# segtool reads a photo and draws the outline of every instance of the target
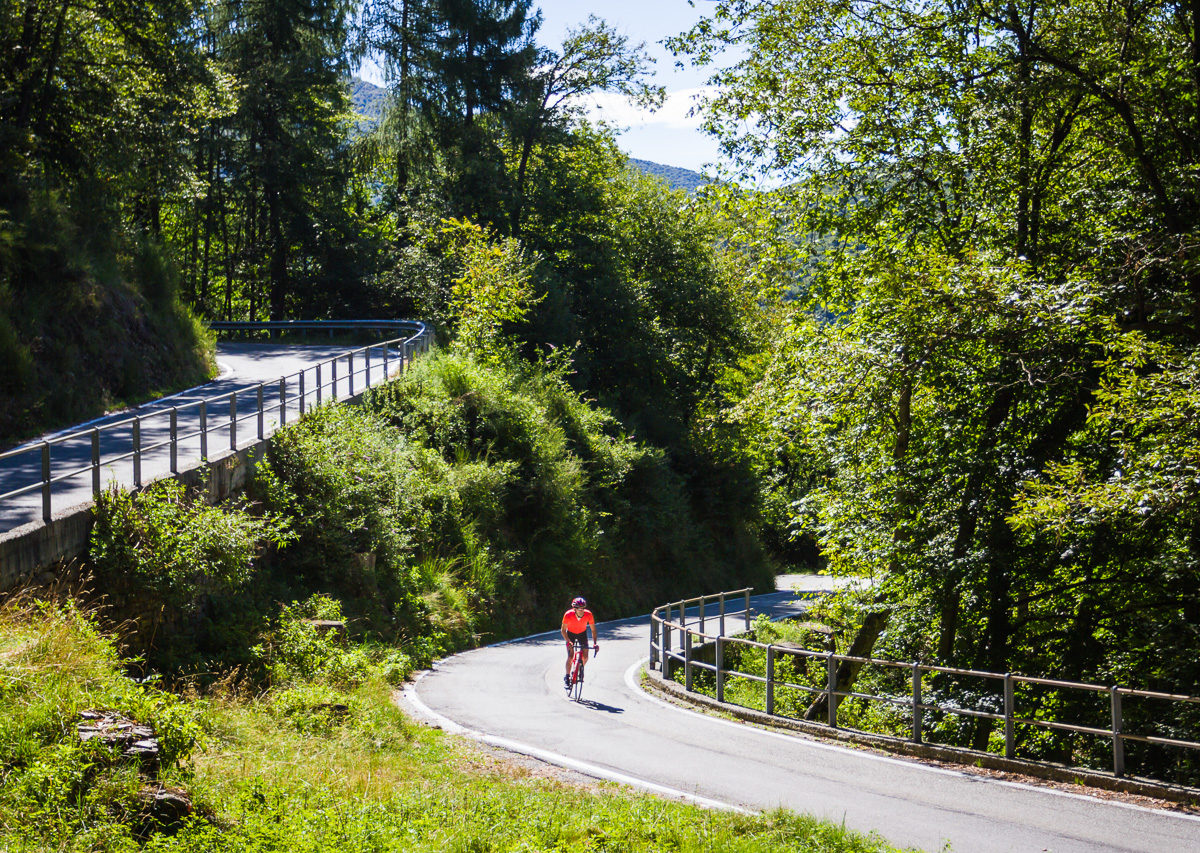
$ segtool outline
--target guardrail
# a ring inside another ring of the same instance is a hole
[[[1124,731],[1123,700],[1130,698],[1200,705],[1200,697],[1027,676],[1011,673],[999,673],[847,655],[801,648],[791,644],[766,644],[726,634],[726,601],[731,597],[744,597],[744,631],[750,632],[749,589],[665,604],[651,613],[650,664],[670,680],[677,666],[683,666],[685,691],[694,692],[694,671],[699,670],[714,673],[716,701],[726,702],[726,684],[731,677],[765,685],[763,709],[768,715],[786,717],[777,712],[775,699],[778,688],[795,690],[825,701],[826,712],[824,721],[813,721],[837,730],[839,702],[847,698],[878,702],[905,710],[911,718],[910,741],[923,742],[923,717],[928,712],[994,720],[1003,724],[1005,758],[1016,758],[1017,728],[1023,726],[1104,738],[1112,743],[1112,771],[1117,778],[1125,775],[1125,744],[1138,743],[1200,751],[1200,742]],[[1079,725],[1019,715],[1017,705],[1017,689],[1021,684],[1107,696],[1108,713],[1103,725]],[[940,704],[927,701],[923,693],[924,678],[932,673],[995,682],[1003,699],[1003,709]],[[911,688],[904,697],[837,690],[837,670],[842,662],[864,666],[874,666],[906,672]],[[781,654],[823,663],[825,685],[816,687],[776,679],[776,664]],[[731,645],[757,649],[765,653],[765,671],[760,673],[740,672],[725,665],[726,651]],[[718,633],[706,633],[705,602],[716,602],[719,608]],[[697,639],[702,647],[712,646],[713,663],[697,659]],[[689,620],[687,609],[699,603],[699,612]]]
[[[350,350],[316,366],[281,377],[277,382],[252,384],[221,393],[27,445],[0,454],[0,467],[24,469],[30,482],[0,494],[0,519],[18,498],[40,492],[42,521],[51,521],[57,496],[90,475],[92,498],[98,497],[102,488],[102,469],[129,468],[135,488],[149,480],[143,476],[150,454],[167,455],[166,465],[160,475],[175,474],[207,460],[213,440],[235,451],[248,440],[240,426],[252,421],[250,433],[257,442],[287,422],[289,409],[301,416],[313,404],[350,397],[406,368],[415,354],[427,351],[433,335],[427,324],[416,321],[367,320],[363,321],[294,321],[255,323],[212,323],[210,327],[219,331],[276,331],[280,330],[379,331],[397,336],[368,346]],[[195,420],[195,427],[180,428],[182,415]],[[0,520],[0,532],[13,526]],[[339,363],[345,367],[339,376]]]
[[[300,332],[305,336],[310,332],[326,332],[331,338],[336,331],[370,332],[397,335],[423,325],[415,321],[380,319],[368,319],[366,320],[310,321],[297,320],[253,322],[215,321],[208,323],[210,329],[220,332],[266,332],[271,338],[286,332]]]

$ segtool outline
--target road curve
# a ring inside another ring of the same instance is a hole
[[[687,796],[706,804],[753,810],[783,807],[827,819],[864,832],[875,831],[895,845],[976,853],[1026,851],[1064,852],[1200,850],[1200,818],[991,779],[778,732],[766,731],[673,706],[643,692],[636,682],[648,649],[648,616],[600,624],[600,653],[589,665],[582,704],[566,700],[561,682],[565,650],[557,633],[539,635],[466,652],[441,661],[405,693],[415,710],[447,728],[597,776],[630,782],[659,792]],[[752,599],[752,611],[779,615],[803,609],[793,593],[783,592]]]

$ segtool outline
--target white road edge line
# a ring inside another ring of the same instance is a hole
[[[625,683],[631,691],[654,703],[681,713],[697,716],[714,723],[765,736],[795,743],[800,742],[815,749],[842,752],[848,751],[846,747],[793,736],[723,719],[671,703],[649,693],[636,682],[634,674],[648,662],[649,658],[645,657],[633,663],[625,672]],[[1023,783],[989,778],[989,783],[1061,797],[1081,800],[1098,805],[1113,806],[1160,816],[1165,815],[1184,820],[1200,822],[1200,816],[1163,809],[1154,809],[1118,801],[1104,800],[1089,796]],[[966,772],[931,766],[869,752],[854,750],[856,755],[881,762],[918,768],[928,772],[966,778],[977,778]]]
[[[436,722],[442,729],[451,733],[470,737],[492,746],[532,757],[594,777],[627,785],[661,795],[685,801],[711,809],[747,814],[756,813],[742,807],[693,794],[573,759],[563,755],[504,738],[487,734],[469,729],[432,710],[421,701],[416,691],[416,685],[429,671],[422,671],[414,681],[405,685],[402,691],[405,700],[412,704],[422,715]]]

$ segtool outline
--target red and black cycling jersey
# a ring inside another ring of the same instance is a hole
[[[590,610],[584,609],[581,617],[576,615],[574,609],[569,609],[564,615],[562,621],[562,628],[572,635],[580,635],[586,637],[586,630],[590,624],[594,635],[596,629],[593,615]]]

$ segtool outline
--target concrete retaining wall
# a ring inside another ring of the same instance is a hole
[[[0,535],[0,593],[34,581],[44,585],[53,579],[53,568],[62,563],[86,555],[93,518],[93,505],[88,503],[57,512],[49,523],[33,522]],[[235,451],[227,451],[207,465],[179,473],[178,478],[187,485],[196,486],[205,492],[209,503],[214,504],[243,489],[251,477],[255,462],[265,456],[268,439]]]

